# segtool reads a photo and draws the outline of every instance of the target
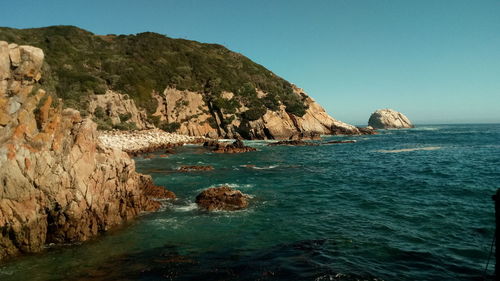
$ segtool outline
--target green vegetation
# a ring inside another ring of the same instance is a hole
[[[153,91],[161,92],[168,86],[205,93],[207,101],[211,102],[214,110],[232,114],[236,109],[238,100],[252,110],[244,116],[250,120],[262,116],[267,108],[276,111],[280,100],[289,112],[302,117],[306,108],[301,99],[293,93],[291,84],[242,55],[231,51],[220,45],[214,44],[205,44],[194,41],[169,38],[159,34],[148,32],[132,35],[115,35],[99,36],[73,26],[53,26],[44,28],[24,29],[0,28],[0,39],[9,42],[32,45],[43,49],[45,54],[44,76],[41,82],[43,88],[63,99],[66,106],[74,107],[81,110],[86,108],[88,94],[104,94],[107,89],[112,89],[128,95],[151,115],[156,110],[156,100],[151,97]],[[236,97],[232,100],[225,100],[220,96],[223,91],[233,92]],[[267,93],[266,97],[258,99],[255,87]],[[102,119],[103,125],[110,125]]]
[[[129,112],[124,114],[119,114],[119,118],[121,122],[125,122],[129,120],[132,116],[133,115]]]
[[[165,122],[160,124],[159,128],[167,132],[171,132],[172,133],[176,131],[176,130],[180,128],[181,124],[177,122],[167,123]]]
[[[123,122],[121,123],[120,123],[113,125],[113,129],[124,130],[128,131],[132,130],[136,130],[137,128],[137,127],[136,123],[132,122],[127,123]]]

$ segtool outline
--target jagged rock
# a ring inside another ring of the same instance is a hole
[[[368,127],[358,127],[358,130],[362,133],[360,134],[367,135],[372,135],[377,134],[376,130],[372,127],[370,126],[366,126]]]
[[[213,110],[205,100],[202,93],[187,91],[181,91],[174,88],[168,88],[162,93],[154,93],[154,98],[158,101],[158,106],[154,115],[158,116],[161,120],[170,123],[179,123],[181,127],[175,132],[192,136],[203,136],[211,138],[236,138],[241,137],[241,132],[245,131],[244,138],[251,139],[318,139],[323,134],[362,134],[360,130],[354,126],[336,120],[327,114],[323,108],[299,88],[294,87],[294,95],[300,96],[308,107],[302,118],[286,112],[286,107],[281,103],[276,111],[267,110],[265,114],[259,119],[242,124],[242,119],[236,116],[248,110],[242,103],[235,114],[223,112],[219,114]],[[221,96],[227,100],[234,99],[234,93],[225,92]],[[259,99],[265,97],[267,93],[257,90]],[[225,120],[233,120],[228,124]]]
[[[165,188],[155,186],[150,177],[136,173],[134,161],[129,158],[125,152],[103,146],[98,140],[96,126],[90,119],[82,119],[78,111],[71,109],[63,109],[60,100],[56,106],[55,101],[42,90],[32,91],[40,78],[43,61],[43,52],[37,48],[0,42],[0,231],[0,260],[19,254],[41,251],[46,243],[61,243],[83,241],[135,217],[142,211],[152,211],[160,208],[160,203],[150,197],[173,197]],[[8,69],[4,64],[9,61]]]
[[[396,128],[394,129],[403,128],[413,128],[414,126],[406,116],[401,113],[391,109],[381,109],[374,112],[369,118],[368,125],[376,129],[387,129]]]
[[[242,209],[248,207],[248,196],[244,194],[239,191],[226,186],[219,187],[209,188],[199,194],[196,198],[196,202],[200,208],[210,211],[219,210],[229,210],[229,211]]]
[[[183,165],[185,166],[181,166],[178,170],[182,172],[200,171],[210,171],[214,169],[212,166],[207,166],[187,165]]]
[[[136,129],[150,129],[155,127],[147,121],[147,114],[145,110],[141,110],[136,106],[135,102],[126,95],[109,90],[107,90],[104,95],[94,95],[90,96],[90,100],[88,110],[92,117],[97,119],[96,113],[98,108],[105,113],[103,114],[111,120],[111,125],[116,125],[122,123],[127,123],[134,124]]]
[[[243,141],[242,141],[238,139],[239,140],[237,140],[231,144],[221,143],[217,141],[208,141],[204,143],[204,147],[208,147],[212,149],[212,152],[217,153],[241,153],[253,151],[256,151],[256,149],[252,147],[246,146],[244,145]]]

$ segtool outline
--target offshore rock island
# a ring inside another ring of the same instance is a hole
[[[375,129],[397,129],[410,128],[414,128],[414,126],[408,118],[403,114],[394,110],[390,109],[379,109],[374,112],[370,117],[368,123],[369,126]]]

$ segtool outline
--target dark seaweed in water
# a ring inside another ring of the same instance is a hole
[[[327,244],[334,242],[326,240],[305,240],[290,244],[283,244],[261,251],[242,251],[236,252],[226,249],[219,251],[205,253],[199,256],[193,255],[181,255],[175,246],[166,246],[136,253],[128,254],[108,260],[96,268],[73,277],[73,280],[203,280],[333,280],[382,280],[371,277],[349,275],[333,272],[329,266],[322,265],[322,254]]]

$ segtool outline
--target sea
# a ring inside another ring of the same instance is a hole
[[[413,129],[393,130],[380,130],[378,135],[348,136],[324,136],[319,146],[267,146],[271,141],[246,141],[247,145],[255,147],[258,151],[239,154],[215,154],[200,146],[188,145],[176,149],[175,154],[160,158],[161,151],[149,158],[135,158],[138,172],[152,175],[156,184],[164,186],[176,193],[178,200],[164,202],[160,211],[143,215],[126,225],[85,243],[49,246],[43,253],[24,256],[0,265],[0,280],[328,280],[492,280],[495,262],[493,242],[495,230],[495,214],[492,196],[500,186],[500,124],[474,124],[470,125],[420,125]],[[246,210],[207,212],[197,209],[194,198],[205,188],[228,185],[250,196],[250,206]],[[177,172],[181,165],[212,165],[213,171]],[[356,140],[352,143],[323,144],[334,140]]]

